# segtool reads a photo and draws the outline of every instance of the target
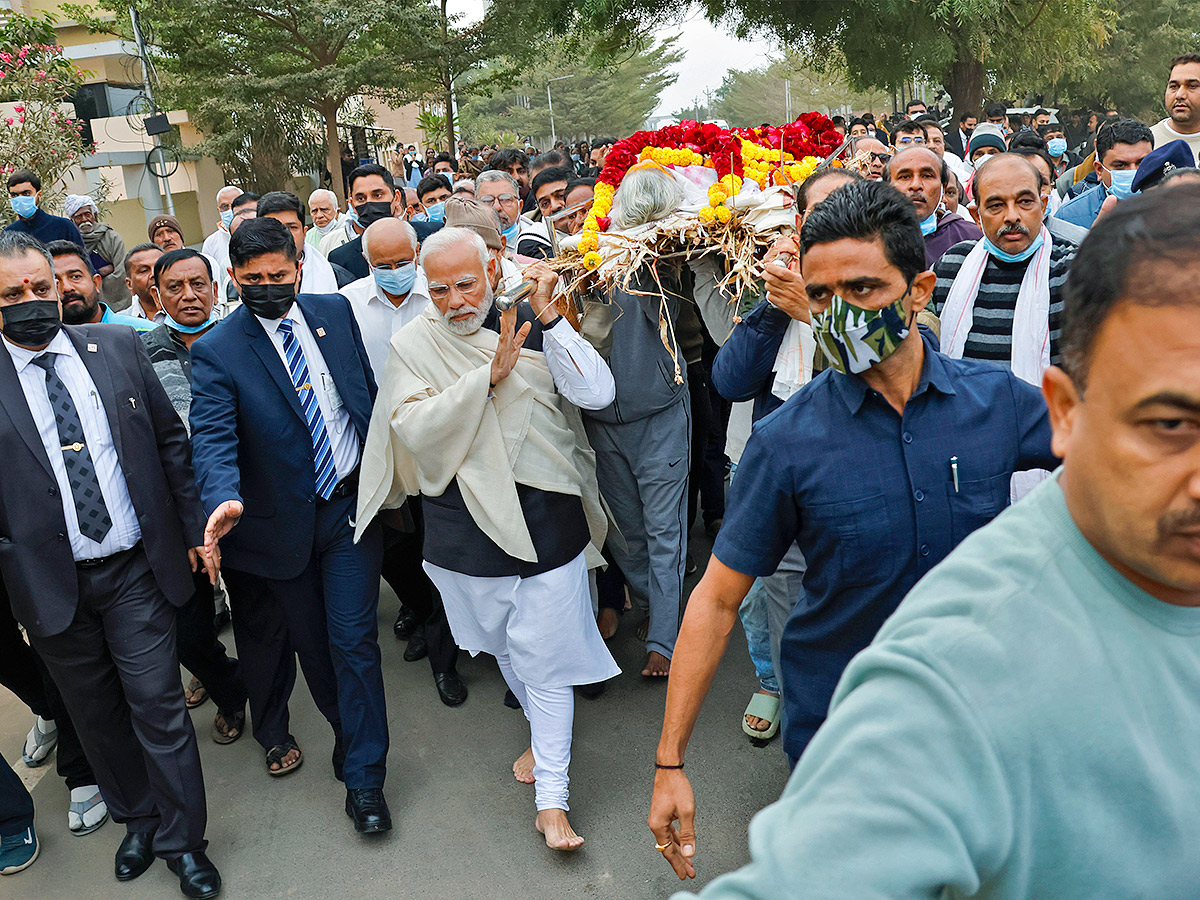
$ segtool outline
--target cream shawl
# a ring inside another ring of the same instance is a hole
[[[523,561],[536,562],[534,546],[519,503],[516,484],[581,497],[590,530],[589,566],[603,564],[599,552],[606,535],[606,518],[600,502],[595,472],[595,456],[585,435],[579,410],[558,393],[542,352],[523,350],[513,371],[490,392],[490,366],[500,335],[483,327],[470,336],[455,335],[444,324],[432,303],[426,312],[394,334],[363,453],[358,499],[356,538],[381,508],[396,508],[410,495],[440,496],[455,477],[473,521],[507,554]],[[554,523],[530,523],[535,527],[554,527]]]

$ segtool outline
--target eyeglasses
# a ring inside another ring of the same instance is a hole
[[[892,154],[888,153],[882,153],[870,152],[870,157],[872,161],[880,162],[886,165],[892,157]]]
[[[514,202],[518,200],[518,196],[510,193],[506,193],[492,196],[486,195],[477,198],[494,206],[506,204]]]
[[[909,135],[897,139],[895,143],[899,146],[918,145],[925,145],[925,138],[918,136]]]
[[[456,281],[454,286],[460,294],[471,295],[482,287],[482,283],[476,277],[466,277]],[[449,297],[451,288],[447,285],[435,282],[431,282],[428,287],[428,295],[431,299],[436,301],[445,299]]]

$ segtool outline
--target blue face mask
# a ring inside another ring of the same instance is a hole
[[[349,221],[355,224],[359,224],[359,218],[357,210],[353,205],[348,205],[346,217]]]
[[[381,268],[372,268],[372,274],[376,283],[382,291],[394,296],[405,296],[411,291],[416,279],[416,262],[409,262],[395,269]]]
[[[1120,199],[1125,199],[1131,196],[1133,192],[1132,187],[1132,183],[1136,175],[1136,169],[1115,171],[1104,168],[1109,171],[1111,184],[1110,183],[1109,192]]]
[[[19,217],[24,219],[30,217],[36,212],[38,205],[36,196],[27,196],[23,195],[19,196],[10,197],[10,203],[13,210]]]
[[[1009,263],[1014,263],[1026,261],[1036,253],[1043,243],[1043,234],[1039,231],[1032,243],[1024,250],[1018,253],[1014,254],[1003,251],[999,248],[985,236],[983,240],[988,253],[998,260]]]
[[[201,332],[207,329],[218,322],[215,306],[206,321],[198,325],[189,326],[178,323],[168,314],[164,310],[165,324],[171,329],[178,332],[186,334],[193,334]]]
[[[444,222],[445,206],[444,200],[426,206],[426,213],[428,221],[440,223]]]
[[[923,236],[927,236],[933,233],[937,227],[937,220],[936,211],[920,223],[921,232]]]
[[[520,223],[517,221],[510,226],[502,231],[502,236],[506,239],[508,249],[515,249],[515,245],[520,229]]]
[[[233,219],[233,213],[232,209],[221,211],[220,216],[221,222],[227,231]]]
[[[1047,145],[1049,154],[1054,158],[1059,158],[1064,154],[1067,148],[1067,143],[1065,138],[1055,138],[1048,140]]]

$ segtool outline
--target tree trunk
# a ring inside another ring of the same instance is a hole
[[[343,207],[346,199],[346,193],[342,175],[340,143],[337,131],[337,114],[341,104],[332,99],[327,99],[320,104],[319,111],[324,123],[326,146],[326,164],[329,170],[332,183],[331,188],[338,198],[339,207]]]
[[[983,116],[982,106],[985,71],[984,66],[971,49],[963,43],[958,46],[958,57],[943,76],[943,85],[951,97],[956,120],[964,112],[974,113],[982,122]]]
[[[456,158],[455,147],[455,125],[453,101],[453,89],[452,66],[449,57],[450,48],[449,39],[447,9],[447,0],[441,0],[441,23],[443,52],[445,56],[444,63],[443,80],[445,109],[446,147],[451,156]]]

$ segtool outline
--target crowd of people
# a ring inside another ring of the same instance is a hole
[[[128,248],[90,196],[68,195],[62,217],[43,209],[40,176],[20,169],[6,179],[15,220],[0,236],[0,448],[0,679],[33,713],[23,764],[55,762],[70,791],[68,830],[86,836],[111,818],[126,828],[113,862],[117,881],[136,879],[161,857],[189,898],[217,897],[222,878],[207,854],[205,785],[190,710],[213,699],[212,741],[229,745],[251,731],[269,776],[283,778],[305,764],[308,736],[292,730],[288,705],[299,669],[334,738],[331,765],[355,833],[387,833],[388,711],[378,630],[381,579],[401,600],[392,630],[409,662],[428,659],[436,693],[448,707],[468,701],[459,650],[493,657],[531,736],[512,776],[534,786],[537,830],[560,852],[585,843],[568,821],[574,697],[597,697],[620,671],[607,646],[627,610],[642,610],[643,675],[668,685],[649,816],[656,849],[682,880],[697,874],[696,799],[684,770],[689,738],[738,618],[758,680],[739,727],[758,743],[778,735],[793,774],[781,799],[753,822],[750,864],[707,885],[704,898],[819,896],[1191,896],[1200,871],[1189,843],[1200,799],[1194,753],[1200,589],[1200,381],[1194,284],[1200,275],[1200,53],[1169,61],[1164,120],[1150,126],[1117,114],[1011,113],[1002,103],[940,121],[917,99],[895,121],[841,120],[847,152],[794,187],[795,225],[767,251],[760,293],[730,297],[718,287],[730,260],[665,258],[619,285],[589,287],[582,329],[553,262],[561,240],[582,231],[612,139],[547,150],[459,146],[457,155],[400,146],[387,160],[347,166],[345,210],[333,191],[218,191],[219,225],[196,250],[173,215],[153,216],[144,241]],[[615,230],[653,223],[680,207],[684,195],[670,171],[651,163],[629,170],[612,200]],[[20,873],[39,858],[32,797],[0,759],[0,875]],[[735,468],[724,453],[732,402],[753,401],[754,430]],[[689,535],[700,522],[715,544],[698,586],[685,597]]]

